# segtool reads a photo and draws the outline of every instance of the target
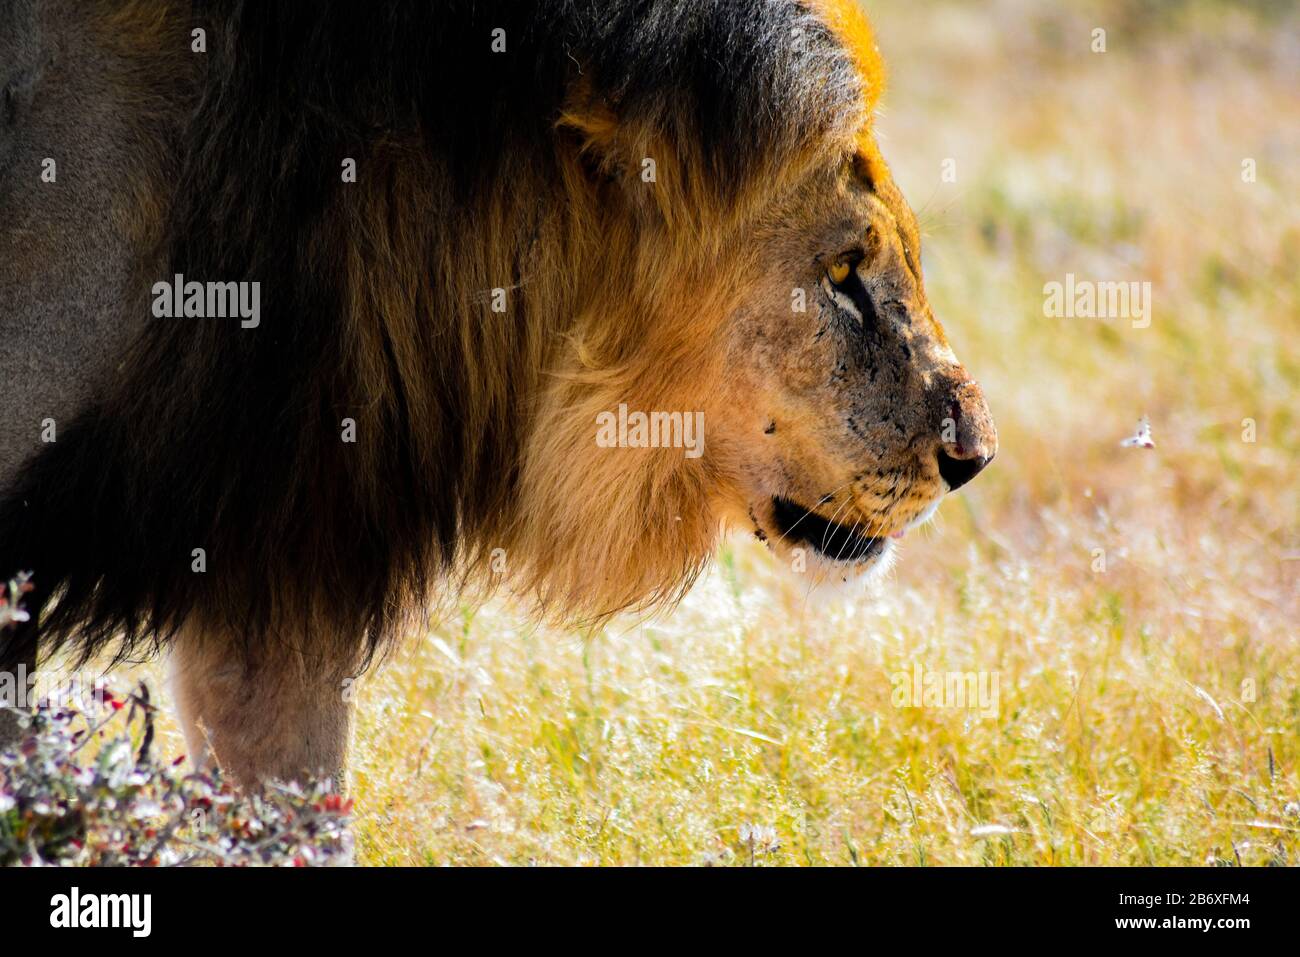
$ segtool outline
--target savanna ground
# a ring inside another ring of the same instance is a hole
[[[871,13],[892,77],[878,124],[885,152],[924,226],[928,293],[962,360],[982,382],[1000,429],[1001,450],[993,467],[943,505],[933,526],[907,537],[896,569],[869,593],[831,599],[813,593],[751,540],[737,538],[680,609],[648,622],[622,621],[594,634],[532,627],[503,601],[435,623],[362,686],[355,772],[358,861],[367,864],[1294,864],[1300,861],[1300,536],[1296,474],[1300,454],[1300,10],[1281,4],[1091,2],[1057,6],[1016,0],[974,4],[870,0]],[[1152,323],[1044,316],[1044,285],[1076,278],[1151,282]],[[997,710],[896,706],[892,675],[971,671],[998,681]],[[1156,449],[1120,448],[1141,415],[1149,416]],[[184,752],[175,727],[165,726],[163,747]],[[1106,29],[1106,53],[1092,52],[1095,27]]]

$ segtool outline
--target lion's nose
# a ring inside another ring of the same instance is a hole
[[[970,481],[992,461],[998,446],[997,433],[980,387],[972,380],[965,378],[949,392],[947,414],[943,421],[936,455],[939,473],[952,492]]]
[[[971,458],[956,458],[943,449],[937,451],[939,474],[948,485],[950,491],[954,491],[970,481],[992,461],[992,456],[977,455]]]

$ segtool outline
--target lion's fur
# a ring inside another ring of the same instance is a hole
[[[883,74],[867,26],[852,2],[703,2],[305,4],[264,2],[130,5],[115,21],[112,43],[155,48],[154,38],[205,26],[209,49],[194,78],[185,41],[152,77],[152,91],[198,102],[177,144],[177,185],[141,198],[137,207],[161,222],[165,277],[262,281],[262,325],[252,331],[224,321],[151,320],[123,357],[121,376],[29,463],[0,499],[0,572],[34,569],[44,607],[40,649],[138,656],[192,627],[255,658],[277,640],[296,642],[349,669],[382,646],[448,577],[487,583],[501,577],[558,614],[592,616],[673,600],[696,575],[723,518],[712,508],[736,451],[718,443],[698,460],[627,450],[639,467],[592,444],[594,416],[627,401],[648,408],[712,410],[726,400],[718,328],[755,277],[744,231],[774,198],[856,148],[867,165],[879,161],[865,132]],[[0,655],[20,661],[33,652],[37,617]],[[490,311],[490,289],[508,289],[506,314]],[[357,159],[358,182],[340,182],[342,158]],[[504,27],[508,53],[491,53],[490,33]],[[206,549],[207,572],[191,571],[192,549]],[[345,418],[356,420],[356,444],[339,440]],[[640,179],[644,157],[656,161],[655,183]],[[488,558],[505,551],[504,577]]]

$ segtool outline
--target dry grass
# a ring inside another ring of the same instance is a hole
[[[434,626],[363,687],[356,773],[360,861],[370,864],[603,863],[1117,864],[1296,863],[1300,852],[1300,717],[1298,460],[1300,357],[1300,48],[1294,11],[1233,12],[1218,5],[1105,3],[1054,12],[1029,1],[925,6],[897,0],[869,3],[893,78],[879,127],[897,176],[926,224],[929,293],[960,355],[984,384],[1001,432],[997,464],[943,507],[933,528],[910,537],[896,571],[872,594],[845,601],[812,596],[752,541],[733,542],[713,575],[671,616],[587,635],[531,628],[500,603]],[[1042,286],[1071,272],[1082,278],[1151,281],[1154,323],[1044,318]],[[996,673],[1000,695],[995,717],[961,709],[894,707],[891,674],[923,669]],[[1141,414],[1150,415],[1156,450],[1119,449]],[[1106,26],[1109,53],[1089,52],[1092,27]],[[940,182],[941,163],[956,159],[957,183]],[[1257,160],[1258,182],[1241,181],[1245,157]],[[741,840],[747,823],[773,829],[758,840]],[[1257,442],[1242,441],[1244,418],[1256,421]]]

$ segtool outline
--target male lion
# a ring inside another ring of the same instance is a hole
[[[342,681],[364,667],[433,595],[476,581],[535,597],[543,614],[588,620],[672,602],[702,569],[723,527],[750,529],[785,559],[802,549],[815,573],[845,577],[882,565],[899,536],[988,463],[997,441],[981,392],[953,355],[922,290],[918,228],[875,145],[870,124],[883,73],[869,28],[853,3],[828,0],[658,0],[356,3],[0,0],[0,575],[33,571],[32,621],[1,638],[3,666],[33,665],[38,651],[126,658],[168,648],[190,752],[247,782],[345,768],[351,720]],[[628,438],[597,443],[598,423],[628,412],[677,413],[705,426],[694,452]],[[259,312],[235,316],[186,284],[247,292]]]

